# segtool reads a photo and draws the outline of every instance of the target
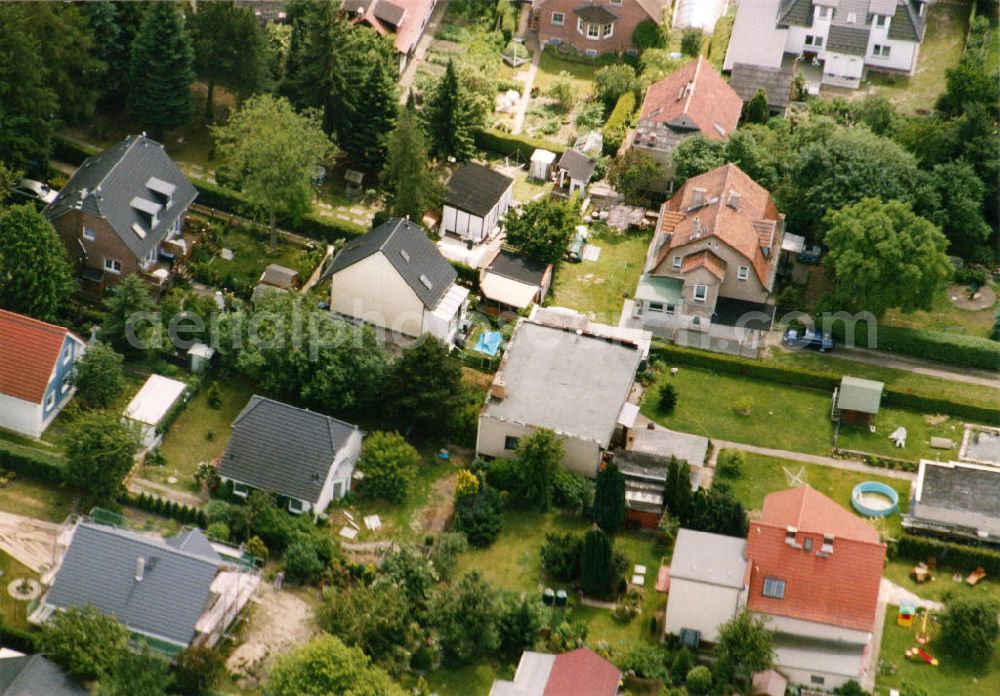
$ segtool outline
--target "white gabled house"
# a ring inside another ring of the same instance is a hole
[[[65,328],[0,309],[0,427],[34,438],[40,436],[72,397],[71,377],[74,364],[83,354],[86,346],[81,339]]]
[[[231,437],[218,463],[218,472],[222,482],[232,482],[234,495],[245,497],[254,489],[268,491],[286,499],[289,511],[297,514],[310,513],[316,516],[323,514],[331,501],[340,499],[349,491],[364,435],[358,426],[318,413],[254,395],[233,423]]]
[[[354,322],[366,323],[405,338],[415,338],[428,332],[451,347],[458,330],[465,319],[469,290],[456,284],[457,272],[440,253],[423,228],[407,220],[394,218],[347,244],[334,259],[323,277],[331,280],[331,311],[338,316]]]

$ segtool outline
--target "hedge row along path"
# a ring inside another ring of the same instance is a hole
[[[714,448],[709,463],[709,467],[714,467],[716,462],[719,450],[732,449],[778,458],[863,473],[876,476],[913,481],[916,477],[915,473],[892,469],[873,467],[859,461],[771,448],[711,438]]]

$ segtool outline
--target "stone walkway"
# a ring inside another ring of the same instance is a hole
[[[914,473],[884,468],[875,468],[856,460],[846,459],[757,446],[744,443],[740,443],[712,438],[714,449],[708,466],[714,466],[719,451],[725,449],[736,449],[752,453],[804,463],[830,467],[889,478],[904,480],[914,480],[916,476]]]
[[[526,45],[533,53],[532,60],[526,71],[519,72],[518,77],[525,83],[522,94],[514,113],[514,118],[511,133],[518,136],[523,130],[526,112],[531,100],[531,94],[542,53],[542,48],[533,37],[525,41]]]
[[[883,577],[881,581],[879,593],[879,601],[891,605],[899,606],[902,602],[907,602],[912,604],[919,608],[923,608],[933,611],[942,611],[944,607],[942,603],[935,601],[922,598],[908,590]]]

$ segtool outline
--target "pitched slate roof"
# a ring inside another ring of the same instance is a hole
[[[830,27],[827,42],[827,51],[850,55],[865,56],[869,35],[869,29],[862,27],[853,27],[834,24]]]
[[[794,25],[808,27],[812,26],[813,10],[813,5],[811,0],[782,0],[778,13],[778,24],[782,26]]]
[[[697,130],[710,139],[723,140],[737,128],[742,108],[742,101],[738,95],[704,57],[699,56],[661,80],[650,85],[644,97],[639,120],[660,123],[680,130]]]
[[[559,168],[566,170],[571,178],[585,183],[589,182],[594,172],[597,163],[595,159],[588,157],[574,149],[570,148],[565,151],[561,157],[558,164]]]
[[[0,393],[37,404],[41,404],[51,376],[59,359],[67,334],[79,341],[81,340],[65,328],[44,322],[22,315],[0,309]]]
[[[827,624],[862,631],[873,631],[875,622],[880,581],[885,559],[885,545],[880,543],[878,532],[864,520],[808,486],[768,494],[765,499],[760,520],[751,523],[745,552],[751,564],[746,606],[753,611]],[[763,596],[764,578],[785,580],[784,596],[780,599]],[[821,551],[825,536],[833,536],[832,549],[827,553]],[[790,527],[795,529],[795,546],[785,542]],[[805,549],[807,538],[811,544],[810,551]]]
[[[54,664],[40,655],[19,655],[10,657],[0,658],[0,696],[86,696],[89,692],[71,681],[69,677]]]
[[[614,22],[619,17],[607,8],[600,5],[592,4],[578,7],[572,11],[585,22],[596,24],[602,24]]]
[[[899,3],[890,23],[889,31],[887,35],[889,39],[919,42],[924,38],[927,24],[925,18],[920,16],[918,11],[913,2],[905,1]]]
[[[457,169],[448,182],[445,203],[451,206],[471,213],[484,218],[500,200],[513,183],[512,179],[478,163],[464,163]]]
[[[346,245],[339,253],[323,276],[324,280],[378,252],[382,252],[428,309],[434,308],[457,278],[457,272],[428,238],[424,229],[408,220],[393,218]]]
[[[219,465],[219,474],[261,489],[313,503],[317,502],[337,455],[358,427],[331,417],[260,396],[255,394],[233,422],[231,437]]]
[[[54,201],[42,211],[50,221],[75,208],[100,217],[107,221],[123,242],[137,258],[143,258],[163,239],[174,222],[195,199],[197,191],[166,153],[162,145],[142,135],[130,135],[123,141],[86,160],[76,171]],[[172,201],[168,207],[159,209],[156,227],[150,230],[148,219],[132,203],[145,206],[144,201],[159,207],[164,198],[150,186],[164,190],[172,190]],[[144,232],[142,237],[133,229],[135,224]]]
[[[622,675],[621,670],[588,648],[584,647],[555,656],[543,696],[616,696]]]
[[[712,235],[740,253],[750,262],[762,284],[767,288],[772,268],[779,255],[781,217],[769,192],[755,182],[734,164],[727,164],[686,181],[674,196],[666,202],[661,210],[661,235],[669,235],[668,241],[662,245],[653,266],[657,266],[677,249],[693,241]],[[767,257],[761,249],[770,242],[771,251]],[[696,206],[696,194],[701,197],[702,205]],[[696,220],[701,234],[696,233]]]
[[[523,283],[535,285],[541,285],[547,272],[551,265],[517,252],[505,249],[501,249],[487,267],[487,271]]]
[[[89,522],[81,522],[76,528],[46,601],[59,608],[81,608],[89,604],[103,613],[115,617],[134,632],[156,637],[185,647],[194,637],[196,623],[206,607],[211,585],[219,569],[220,561],[190,547],[180,549],[162,539]],[[139,558],[146,559],[142,579],[135,580]]]

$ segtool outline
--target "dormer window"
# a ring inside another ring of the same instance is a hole
[[[163,205],[141,197],[135,196],[130,202],[130,207],[137,211],[142,219],[147,223],[147,227],[151,230],[158,224],[158,218],[159,212],[163,209]]]
[[[150,177],[146,184],[146,188],[151,192],[153,199],[160,203],[163,207],[167,208],[172,204],[174,195],[177,187],[171,183],[155,177]]]
[[[847,17],[847,23],[852,24],[857,24],[857,12],[848,12]]]
[[[419,277],[419,281],[429,290],[433,289],[433,285],[430,279],[425,275],[421,274]]]
[[[409,253],[405,250],[400,248],[399,253],[400,257],[405,261],[408,262],[410,261],[410,257]]]
[[[830,535],[824,535],[823,540],[821,547],[820,552],[824,554],[831,554],[833,551],[834,536]]]

